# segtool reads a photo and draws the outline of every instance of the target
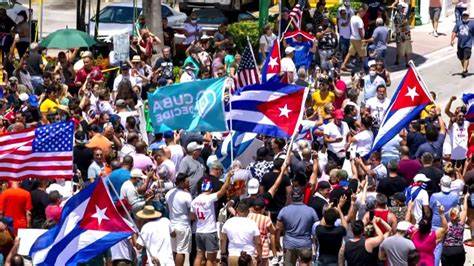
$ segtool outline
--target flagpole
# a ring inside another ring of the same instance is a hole
[[[234,159],[233,149],[234,149],[233,136],[233,132],[232,109],[232,94],[230,88],[228,89],[229,93],[229,114],[230,126],[229,126],[231,138],[230,137],[230,142],[231,150],[230,148],[231,163],[230,165],[232,166]]]
[[[140,232],[137,225],[136,224],[127,208],[125,207],[120,199],[120,196],[116,190],[114,186],[109,179],[110,178],[105,178],[105,179],[108,183],[118,200],[120,204],[120,205],[125,212],[129,220],[137,229],[137,235],[139,236],[143,243],[144,247],[146,250],[148,254],[152,254],[150,251],[149,247],[147,246],[145,241]]]
[[[279,0],[279,19],[278,24],[279,22],[278,29],[278,38],[280,41],[281,34],[282,36],[281,28],[282,12],[282,1],[284,0]]]
[[[286,28],[285,29],[285,30],[281,36],[279,36],[280,43],[283,39],[284,37],[285,32],[286,33],[290,26],[292,21],[294,20],[292,19],[294,18],[290,17],[290,20]]]
[[[414,72],[418,79],[422,84],[423,89],[429,98],[432,102],[434,104],[435,104],[435,100],[432,98],[431,94],[427,89],[428,87],[420,74],[417,69],[413,61],[414,60],[410,60],[408,63],[410,67],[411,66],[414,71]]]
[[[251,54],[252,54],[253,62],[254,60],[255,67],[257,71],[258,77],[261,77],[261,74],[257,64],[257,62],[253,51],[252,44],[251,44],[249,36],[247,34],[247,39]]]

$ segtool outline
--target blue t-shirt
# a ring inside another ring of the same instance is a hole
[[[297,42],[292,39],[288,39],[286,42],[292,47],[295,48],[293,60],[297,69],[301,66],[303,66],[306,68],[310,66],[312,56],[309,55],[311,54],[310,50],[314,44],[310,41]]]
[[[462,21],[455,25],[453,32],[457,33],[458,43],[458,47],[461,48],[471,48],[472,46],[472,39],[474,35],[474,21],[468,21],[467,23],[463,23]]]
[[[372,36],[373,37],[373,41],[376,50],[382,50],[387,49],[387,45],[386,47],[387,42],[388,32],[388,28],[384,26],[380,26],[376,28],[375,29]]]
[[[318,221],[318,218],[314,209],[302,203],[294,203],[283,208],[279,213],[277,219],[283,223],[285,228],[285,235],[283,239],[283,244],[285,249],[307,248],[312,248],[311,234],[311,230],[314,223]]]
[[[108,178],[110,182],[118,193],[120,193],[121,188],[124,182],[130,179],[130,171],[122,168],[114,170],[110,173],[110,174]],[[118,198],[112,190],[112,198],[115,202]]]
[[[445,211],[444,212],[445,217],[449,222],[449,213],[450,209],[458,205],[459,201],[459,197],[455,192],[445,193],[443,192],[433,193],[430,199],[430,203],[429,205],[433,212],[432,225],[434,226],[441,227],[442,225],[441,221],[441,217],[438,211],[438,203],[444,206]]]
[[[417,150],[415,156],[417,158],[421,158],[421,157],[425,152],[430,153],[434,155],[435,159],[441,159],[442,157],[443,144],[445,139],[445,134],[440,134],[439,133],[438,138],[435,142],[426,142],[420,145]]]

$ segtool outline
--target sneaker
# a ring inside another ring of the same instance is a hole
[[[438,37],[439,36],[437,32],[435,30],[433,33],[434,37]]]

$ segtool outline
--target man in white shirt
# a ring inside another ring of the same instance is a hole
[[[281,60],[281,71],[282,73],[287,75],[289,85],[290,84],[291,84],[297,79],[296,74],[297,76],[297,72],[296,67],[293,60],[295,48],[290,46],[285,47],[285,52],[286,56]]]
[[[140,169],[134,168],[136,169],[132,169],[130,179],[124,182],[120,190],[120,198],[125,199],[132,209],[132,212],[135,213],[142,209],[145,204],[145,201],[141,194],[145,191],[142,187],[138,187],[139,180],[141,179],[144,181],[148,176],[144,175]]]
[[[180,79],[180,83],[195,81],[197,79],[195,74],[194,73],[195,69],[193,65],[191,64],[187,64],[184,69],[184,71],[181,75]]]
[[[196,221],[196,242],[197,254],[195,260],[194,265],[200,265],[203,259],[207,260],[207,265],[215,265],[216,263],[217,252],[219,251],[219,247],[216,222],[215,204],[226,192],[230,182],[230,175],[228,175],[225,182],[219,191],[212,193],[213,189],[212,183],[210,179],[204,179],[201,185],[201,189],[202,193],[195,198],[191,203],[191,218]]]
[[[370,156],[369,161],[370,165],[365,165],[361,158],[356,158],[356,165],[360,166],[359,170],[363,170],[361,174],[366,174],[371,177],[378,181],[382,179],[387,178],[387,168],[382,164],[381,159],[381,153],[377,151],[374,151]]]
[[[463,111],[459,111],[453,119],[455,120],[450,124],[449,131],[449,138],[445,138],[451,143],[447,147],[451,147],[450,156],[451,160],[459,164],[464,164],[468,148],[468,144],[469,136],[468,132],[469,122],[465,120],[465,114]]]
[[[180,163],[183,158],[184,158],[185,154],[184,147],[178,144],[177,143],[177,138],[179,134],[173,131],[167,131],[163,133],[163,134],[166,144],[171,153],[170,160],[172,160],[174,164],[176,169],[179,169]]]
[[[377,75],[375,63],[375,61],[370,61],[368,65],[369,65],[369,74],[365,75],[363,78],[364,85],[363,92],[364,90],[364,95],[363,102],[366,103],[368,99],[372,98],[372,97],[376,96],[377,87],[382,86],[386,87],[386,85],[385,81],[381,76]]]
[[[190,253],[191,249],[191,234],[192,236],[190,221],[189,217],[192,199],[192,197],[189,191],[189,180],[186,174],[179,174],[176,178],[176,186],[178,187],[172,189],[166,193],[165,197],[169,210],[172,230],[176,236],[171,239],[172,249],[175,256],[175,264],[178,266],[184,265],[185,255]]]
[[[135,215],[146,222],[140,230],[141,236],[137,238],[136,248],[140,250],[146,246],[147,256],[147,265],[175,266],[173,256],[171,245],[171,235],[172,231],[170,221],[168,218],[162,217],[161,213],[155,210],[153,206],[147,205]]]
[[[341,52],[344,58],[347,54],[350,44],[350,39],[351,33],[350,22],[351,18],[354,14],[354,13],[350,6],[350,2],[346,0],[345,2],[344,0],[344,6],[342,6],[338,8],[337,20],[337,27],[339,35],[339,48]]]
[[[363,63],[364,59],[366,56],[366,52],[363,46],[363,41],[365,34],[364,28],[364,24],[362,18],[365,15],[366,11],[362,5],[358,10],[356,15],[352,16],[350,20],[350,27],[351,31],[350,42],[350,46],[347,54],[341,67],[342,72],[348,70],[346,66],[352,56],[356,56],[360,58]]]
[[[431,181],[426,175],[419,173],[413,179],[413,183],[405,192],[407,202],[411,201],[414,202],[413,214],[417,225],[423,217],[423,212],[427,213],[431,213],[429,205],[429,196],[426,190],[426,184]]]
[[[255,222],[247,217],[249,213],[249,206],[245,203],[241,201],[236,208],[237,215],[226,221],[222,228],[221,241],[221,256],[225,257],[228,254],[228,265],[237,265],[241,251],[243,251],[252,257],[257,250],[256,262],[260,262],[262,249],[260,238],[260,230]]]
[[[121,81],[125,80],[129,80],[131,83],[132,87],[136,85],[137,83],[137,79],[130,74],[130,66],[127,64],[122,64],[121,67],[121,74],[120,74],[114,79],[113,88],[113,97],[115,100],[115,95],[117,95],[119,85]]]
[[[366,105],[366,106],[369,110],[371,115],[374,120],[374,124],[377,128],[378,127],[380,126],[383,120],[386,111],[388,110],[390,102],[387,98],[386,91],[386,87],[383,85],[379,85],[376,90],[376,96],[371,98],[367,100]]]
[[[342,121],[344,117],[342,110],[338,109],[333,112],[333,118],[335,119],[324,127],[324,141],[327,145],[328,149],[328,154],[329,160],[333,160],[335,162],[339,165],[342,165],[345,155],[346,150],[345,148],[347,141],[347,136],[350,130],[346,122]]]

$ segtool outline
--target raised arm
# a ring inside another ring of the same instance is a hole
[[[466,221],[468,206],[468,200],[471,194],[467,193],[466,194],[463,201],[463,206],[462,210],[460,214],[460,218],[459,223],[463,225],[464,225],[465,221]]]
[[[436,230],[436,242],[438,243],[442,241],[446,232],[447,232],[448,228],[448,223],[444,214],[444,206],[442,205],[440,205],[438,209],[438,213],[439,212],[442,224],[442,227]]]
[[[275,194],[283,179],[283,177],[289,164],[290,159],[288,159],[292,156],[287,156],[282,166],[279,174],[277,178],[272,186],[268,191],[272,196],[273,198]]]
[[[445,114],[450,118],[454,117],[454,115],[451,111],[451,109],[450,111],[453,102],[457,99],[456,96],[451,96],[444,110]]]
[[[225,195],[226,192],[228,188],[230,183],[230,179],[233,173],[232,172],[232,171],[228,173],[224,184],[223,185],[217,193],[217,197],[220,198]]]

